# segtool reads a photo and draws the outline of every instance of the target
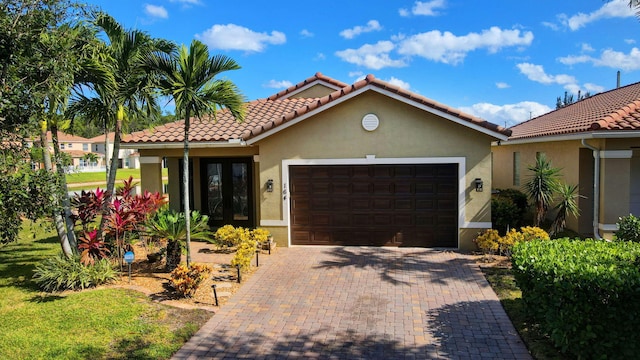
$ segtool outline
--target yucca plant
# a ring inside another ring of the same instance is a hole
[[[558,204],[553,208],[558,211],[556,217],[552,223],[550,233],[554,235],[564,230],[566,226],[566,219],[568,215],[579,217],[580,211],[577,201],[578,197],[583,197],[578,194],[579,185],[570,185],[563,183],[558,186],[557,190]]]
[[[172,210],[165,206],[156,212],[155,216],[148,219],[145,223],[147,236],[167,241],[167,260],[166,265],[167,271],[171,271],[175,269],[180,262],[183,243],[187,240],[186,221],[184,213]],[[191,212],[190,223],[191,239],[198,240],[209,241],[212,236],[208,223],[208,216],[201,214],[195,210]]]
[[[560,168],[555,168],[551,167],[551,163],[544,154],[539,154],[536,158],[536,163],[532,166],[527,167],[533,173],[525,184],[524,189],[528,196],[532,201],[535,207],[534,225],[539,226],[543,221],[547,211],[552,204],[554,195],[559,186]]]

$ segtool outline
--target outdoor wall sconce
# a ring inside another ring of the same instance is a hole
[[[273,179],[268,179],[266,183],[266,191],[269,192],[273,192]]]
[[[481,178],[476,178],[474,181],[475,187],[475,191],[478,192],[482,192],[483,190],[483,182]]]

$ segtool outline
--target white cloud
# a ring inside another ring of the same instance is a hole
[[[572,55],[560,58],[557,60],[566,65],[571,65],[581,63],[591,63],[596,66],[609,67],[615,69],[620,69],[630,71],[640,69],[640,49],[633,47],[628,54],[627,54],[609,49],[602,51],[599,58],[597,58],[585,55],[580,55],[578,56]]]
[[[509,127],[530,119],[544,114],[552,110],[551,108],[546,105],[535,102],[528,101],[525,101],[514,104],[497,105],[489,103],[478,103],[468,107],[461,107],[460,110],[479,117],[486,120],[499,125]]]
[[[326,59],[326,55],[323,53],[317,53],[315,57],[314,56],[314,60],[324,60]]]
[[[542,25],[555,31],[559,30],[560,28],[557,24],[550,22],[542,22]]]
[[[389,83],[405,90],[409,90],[410,89],[410,85],[409,83],[394,77],[392,77],[388,80],[385,80]]]
[[[634,39],[625,39],[624,42],[628,44],[635,44],[636,42],[636,40]]]
[[[200,34],[194,36],[208,45],[211,49],[234,50],[241,50],[255,52],[260,52],[264,50],[268,44],[277,45],[282,44],[286,42],[286,37],[284,33],[277,31],[273,31],[269,34],[256,32],[244,27],[233,24],[215,25],[209,29]]]
[[[563,14],[559,16],[564,25],[568,27],[570,30],[575,31],[585,26],[590,23],[601,19],[614,18],[622,18],[635,16],[635,11],[628,6],[628,1],[615,0],[617,1],[606,1],[601,8],[588,14],[583,13],[579,13],[569,17]]]
[[[357,49],[348,49],[335,52],[336,56],[349,63],[367,67],[368,68],[378,70],[387,67],[401,67],[408,66],[404,60],[392,60],[389,54],[396,46],[390,41],[381,41],[372,45],[366,44]]]
[[[581,51],[584,52],[593,52],[594,50],[594,49],[590,44],[586,43],[582,43],[581,46]]]
[[[158,6],[149,4],[145,4],[144,6],[144,10],[145,14],[154,18],[160,18],[165,19],[169,17],[167,10],[162,6]]]
[[[477,49],[486,48],[490,53],[494,53],[505,47],[514,46],[526,46],[530,45],[534,37],[532,32],[522,32],[516,29],[510,30],[503,30],[497,27],[491,27],[490,29],[484,30],[480,33],[471,33],[461,36],[457,36],[449,32],[442,32],[435,30],[415,35],[408,37],[400,42],[398,52],[404,55],[417,55],[435,61],[454,65],[460,63],[466,57],[467,53]]]
[[[605,91],[605,87],[598,85],[590,83],[586,83],[585,82],[584,87],[591,95]]]
[[[542,65],[537,65],[529,63],[521,63],[516,65],[522,74],[526,75],[528,79],[537,82],[548,85],[551,84],[558,84],[566,86],[570,86],[577,83],[576,79],[572,76],[564,74],[556,75],[550,75],[546,73]]]
[[[175,3],[180,3],[186,5],[199,5],[203,3],[199,0],[170,0],[170,2]]]
[[[352,71],[348,73],[348,76],[353,78],[354,77],[363,77],[364,75],[365,74],[361,71]]]
[[[497,82],[496,85],[497,88],[500,89],[505,89],[510,87],[510,85],[504,82]]]
[[[351,39],[361,34],[376,31],[380,31],[382,28],[377,19],[368,21],[366,26],[356,26],[350,29],[346,29],[340,32],[340,36],[346,39]]]
[[[415,15],[428,16],[436,16],[440,14],[435,10],[445,8],[446,2],[443,0],[432,0],[427,2],[417,1],[415,2],[413,8],[410,10],[403,8],[399,9],[399,14],[404,17],[410,16],[411,14]]]
[[[280,89],[284,88],[285,89],[290,87],[293,86],[293,83],[289,81],[285,80],[278,81],[276,80],[270,80],[269,82],[263,85],[263,87],[268,88]]]
[[[314,34],[306,29],[303,29],[300,33],[301,36],[305,38],[313,37],[314,35]]]

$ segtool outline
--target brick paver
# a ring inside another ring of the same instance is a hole
[[[495,295],[473,260],[462,254],[450,251],[411,248],[333,247],[294,247],[281,249],[261,262],[261,267],[223,307],[174,355],[174,359],[199,359],[204,358],[227,359],[521,359],[531,358]]]

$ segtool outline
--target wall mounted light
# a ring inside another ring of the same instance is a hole
[[[477,178],[474,180],[475,188],[476,192],[482,192],[483,190],[483,182],[481,178]]]
[[[265,186],[266,186],[266,191],[269,192],[273,192],[273,179],[268,179]]]

